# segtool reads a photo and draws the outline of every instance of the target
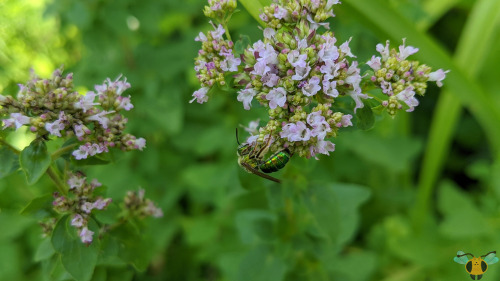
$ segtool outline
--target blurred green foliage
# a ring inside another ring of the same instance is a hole
[[[5,0],[0,3],[0,89],[4,95],[17,93],[16,84],[26,81],[31,67],[44,76],[63,63],[67,72],[74,72],[75,84],[92,88],[106,77],[126,76],[132,85],[130,92],[135,108],[128,115],[130,133],[147,138],[147,150],[125,154],[111,165],[85,168],[89,178],[97,178],[107,186],[108,197],[122,198],[127,190],[146,189],[147,196],[158,202],[165,214],[164,219],[147,221],[147,229],[132,236],[133,230],[119,228],[122,240],[103,239],[82,252],[69,251],[73,246],[57,244],[63,223],[57,226],[51,243],[42,237],[38,221],[46,217],[46,211],[30,207],[21,212],[31,200],[55,190],[46,175],[35,186],[30,186],[7,150],[0,150],[2,165],[0,172],[0,280],[73,280],[64,268],[82,270],[80,280],[347,280],[465,280],[469,278],[462,265],[452,262],[458,249],[480,255],[500,248],[500,160],[495,129],[500,98],[497,67],[500,60],[500,7],[495,0],[460,1],[456,0],[346,0],[339,6],[331,26],[341,42],[353,37],[351,47],[361,62],[369,60],[377,43],[390,39],[394,43],[407,35],[409,44],[420,47],[420,59],[435,68],[453,69],[445,82],[445,94],[432,87],[414,113],[398,115],[396,119],[378,117],[372,130],[365,131],[346,130],[336,140],[336,151],[329,157],[320,157],[319,161],[293,158],[284,170],[276,174],[284,183],[278,185],[242,171],[237,165],[234,129],[264,115],[255,110],[246,112],[233,94],[217,94],[206,104],[189,104],[192,92],[198,88],[192,64],[200,43],[193,41],[198,33],[209,29],[208,21],[203,15],[204,0],[168,1],[55,0],[51,2]],[[253,42],[262,36],[255,19],[241,5],[241,11],[233,16],[230,26],[233,39],[247,34]],[[27,146],[23,132],[8,139],[16,146]],[[484,277],[493,280],[500,275],[497,265],[492,265]]]

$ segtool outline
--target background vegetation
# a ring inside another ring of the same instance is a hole
[[[234,129],[255,119],[264,118],[265,112],[245,111],[234,95],[216,95],[206,104],[189,104],[192,92],[198,88],[193,65],[199,43],[193,41],[198,33],[209,29],[208,21],[203,15],[204,0],[165,1],[57,0],[50,1],[4,0],[0,3],[0,93],[17,94],[17,83],[25,83],[31,67],[42,76],[47,76],[62,63],[68,72],[74,72],[75,84],[91,89],[106,77],[126,76],[132,85],[130,91],[135,108],[129,114],[129,132],[148,140],[146,151],[128,153],[111,166],[86,168],[89,178],[97,178],[107,186],[109,197],[122,198],[127,191],[143,187],[149,197],[159,203],[165,214],[161,220],[149,220],[142,241],[129,244],[130,256],[118,256],[104,248],[91,280],[276,280],[465,280],[469,278],[462,266],[451,261],[459,249],[481,255],[500,248],[500,94],[499,73],[500,53],[500,0],[343,0],[331,25],[340,42],[353,37],[351,47],[362,63],[375,52],[375,45],[388,39],[396,46],[405,36],[409,44],[420,48],[417,58],[433,67],[451,70],[443,89],[430,88],[420,105],[412,114],[399,114],[394,120],[384,115],[377,119],[374,129],[367,131],[344,130],[335,141],[337,150],[329,157],[320,157],[319,161],[293,158],[284,170],[276,174],[285,183],[278,185],[242,171],[237,165]],[[44,242],[38,222],[47,214],[42,211],[32,216],[21,215],[20,211],[34,198],[53,191],[49,178],[43,178],[36,186],[28,186],[21,172],[0,170],[0,280],[71,280],[49,244]],[[241,11],[233,16],[230,29],[233,39],[245,34],[256,41],[262,35],[253,16],[240,5]],[[30,136],[22,131],[7,140],[20,149],[30,143]],[[484,277],[493,281],[500,276],[500,265],[492,265]]]

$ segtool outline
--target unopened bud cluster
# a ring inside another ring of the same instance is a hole
[[[136,192],[128,191],[124,199],[124,209],[131,215],[129,216],[137,217],[141,218],[150,216],[158,218],[163,216],[163,213],[161,209],[155,206],[154,202],[144,197],[145,193],[145,189],[140,189]]]
[[[371,77],[371,81],[387,95],[389,99],[382,102],[382,104],[390,115],[394,116],[398,110],[403,108],[402,101],[407,109],[406,111],[411,112],[419,103],[414,94],[425,96],[428,81],[435,81],[439,87],[442,86],[442,80],[444,80],[446,72],[440,69],[432,73],[430,67],[417,61],[406,60],[409,56],[418,52],[418,48],[410,46],[405,46],[405,39],[403,39],[403,45],[399,46],[399,52],[395,49],[389,49],[389,40],[385,45],[379,44],[375,47],[381,56],[374,56],[367,63],[375,73]]]
[[[337,0],[276,0],[269,6],[265,7],[260,17],[267,24],[263,30],[263,39],[258,41],[247,47],[241,57],[241,64],[237,64],[229,71],[217,69],[217,74],[221,77],[237,70],[237,74],[233,75],[235,84],[238,88],[237,100],[241,102],[246,110],[250,110],[253,101],[257,100],[259,104],[267,108],[269,116],[268,123],[250,136],[246,142],[259,147],[267,144],[271,153],[286,149],[291,153],[307,158],[333,151],[335,146],[329,139],[336,137],[340,128],[351,126],[352,113],[365,106],[363,99],[372,99],[372,94],[366,90],[378,86],[390,98],[386,101],[377,99],[393,117],[397,110],[408,108],[410,112],[418,103],[414,94],[424,95],[428,81],[435,81],[440,86],[446,72],[439,70],[434,72],[427,66],[415,61],[408,61],[407,57],[419,50],[410,46],[406,47],[404,42],[398,51],[389,49],[388,42],[385,47],[379,44],[377,49],[383,57],[373,57],[367,64],[373,69],[362,74],[357,61],[349,46],[351,39],[339,44],[325,20],[334,16],[333,7],[341,2]],[[206,60],[201,64],[197,58],[196,68],[203,88],[192,95],[200,103],[208,101],[209,94],[208,90],[217,80],[207,84],[204,79],[206,70],[202,73],[200,65],[207,67]],[[354,104],[353,109],[346,100],[338,102],[343,97],[351,98]],[[203,42],[201,53],[205,54],[207,43]],[[222,35],[225,31],[218,29],[217,33]]]
[[[107,152],[109,147],[117,147],[125,150],[144,149],[146,140],[124,133],[127,120],[120,112],[131,110],[133,106],[130,100],[130,96],[122,96],[123,91],[131,87],[129,83],[119,78],[113,81],[108,78],[102,85],[96,85],[95,90],[82,95],[75,91],[73,87],[73,77],[71,73],[65,76],[62,75],[62,70],[58,69],[53,74],[51,79],[42,79],[33,74],[31,80],[25,85],[19,84],[20,89],[16,99],[11,96],[0,96],[0,118],[3,117],[3,129],[13,128],[18,129],[22,126],[28,126],[32,133],[45,137],[75,137],[81,144],[78,149],[73,152],[73,156],[77,159],[83,159],[99,153]]]
[[[70,174],[67,184],[69,188],[69,193],[65,196],[57,192],[54,193],[54,199],[53,204],[54,210],[60,213],[70,214],[72,218],[71,225],[76,228],[82,242],[88,244],[92,242],[94,232],[88,229],[89,220],[93,210],[104,210],[111,202],[111,198],[103,198],[94,194],[94,189],[102,185],[95,179],[90,182],[90,183],[86,181],[86,177],[80,172],[75,174]]]
[[[212,18],[217,20],[222,19],[234,12],[236,8],[237,4],[236,5],[236,0],[208,0],[208,6],[204,6],[204,15],[207,17]]]

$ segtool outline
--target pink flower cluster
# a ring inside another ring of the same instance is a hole
[[[123,96],[123,92],[131,87],[128,82],[120,77],[113,81],[107,78],[102,85],[95,85],[95,91],[88,91],[84,96],[73,90],[73,75],[69,74],[63,77],[62,70],[56,69],[51,79],[41,79],[35,76],[25,85],[19,85],[20,89],[16,99],[10,96],[0,96],[0,117],[5,116],[2,129],[15,128],[16,130],[25,125],[29,126],[30,131],[40,136],[50,136],[62,138],[68,137],[74,137],[82,143],[78,149],[73,152],[73,156],[78,160],[101,153],[107,152],[109,147],[118,147],[124,150],[143,149],[146,141],[142,138],[137,139],[132,136],[123,133],[128,120],[119,112],[123,110],[128,111],[133,108],[130,96]]]
[[[71,225],[76,228],[82,242],[88,244],[92,242],[94,232],[88,228],[89,219],[93,210],[104,210],[112,202],[111,198],[103,198],[93,194],[95,188],[102,185],[95,179],[88,183],[86,181],[86,177],[80,173],[70,175],[67,183],[69,187],[69,192],[68,196],[64,196],[58,193],[54,193],[54,198],[53,205],[55,210],[59,212],[72,214]]]

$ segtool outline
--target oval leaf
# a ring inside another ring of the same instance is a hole
[[[9,149],[5,147],[1,147],[3,148],[0,148],[0,159],[2,159],[0,162],[0,179],[9,175],[15,171],[19,168],[19,165],[18,156],[13,152]]]
[[[36,183],[49,167],[51,163],[51,158],[47,151],[46,142],[35,139],[37,140],[32,141],[31,144],[22,151],[20,157],[20,164],[22,169],[26,175],[27,181],[29,185]]]
[[[93,274],[97,262],[99,249],[99,241],[94,233],[94,241],[89,245],[82,243],[77,233],[77,229],[69,225],[70,217],[66,215],[59,220],[54,229],[51,241],[54,248],[57,252],[61,254],[61,260],[65,269],[70,273],[73,278],[78,281],[89,281]],[[89,227],[95,232],[97,232],[96,227],[91,227],[96,224],[91,220],[89,223]]]
[[[368,130],[372,128],[374,124],[375,120],[374,114],[371,107],[369,105],[365,104],[366,105],[362,108],[358,108],[357,112],[356,113],[357,121],[358,119],[357,126],[362,130]]]

